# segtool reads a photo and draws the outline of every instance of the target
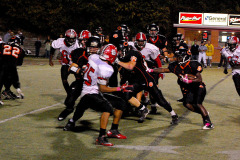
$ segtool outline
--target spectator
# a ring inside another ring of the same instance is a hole
[[[200,64],[202,60],[204,64],[205,69],[207,66],[206,59],[206,55],[207,47],[205,46],[205,42],[203,41],[201,41],[201,45],[199,47],[199,54],[198,61]]]
[[[50,36],[47,36],[47,38],[44,43],[45,45],[47,42],[51,42],[51,40]]]
[[[41,41],[40,41],[38,36],[36,43],[35,41],[35,57],[39,57],[40,49],[42,45]]]
[[[51,43],[51,39],[50,36],[48,36],[44,43],[45,45],[45,53],[44,57],[49,58],[50,54]]]
[[[191,49],[192,59],[193,60],[198,60],[199,55],[199,51],[198,48],[199,50],[199,45],[197,45],[197,41],[195,40],[194,39],[193,46],[192,44],[190,51]]]
[[[48,58],[49,58],[50,54],[51,42],[49,41],[48,40],[45,44],[45,57]]]
[[[4,35],[3,40],[6,44],[10,39],[11,37],[11,32],[12,32],[10,28],[7,33]]]
[[[211,43],[211,41],[207,41],[209,42],[206,44],[207,49],[206,54],[207,65],[208,63],[211,69],[212,63],[212,57],[214,54],[214,47]]]

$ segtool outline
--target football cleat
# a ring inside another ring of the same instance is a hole
[[[0,102],[0,106],[4,104],[1,100]]]
[[[178,124],[178,115],[173,115],[172,118],[172,122],[169,124],[176,125]]]
[[[143,110],[139,110],[139,113],[141,117],[139,118],[138,123],[143,123],[144,121],[144,120],[149,113],[149,111],[147,107],[146,106]]]
[[[4,90],[2,93],[3,98],[6,100],[13,100],[17,98],[17,97],[12,91],[8,90],[9,91]]]
[[[69,120],[65,127],[62,129],[65,131],[73,131],[75,127],[75,123],[70,121],[71,120]]]
[[[9,89],[8,94],[13,98],[11,99],[16,99],[17,98],[16,94],[15,94],[10,90]]]
[[[211,129],[215,128],[213,127],[215,126],[211,123],[206,123],[203,127],[204,130]]]
[[[157,107],[155,106],[151,106],[151,109],[150,114],[157,114]]]
[[[176,101],[180,102],[183,102],[184,100],[184,98],[179,99]]]
[[[127,137],[123,135],[116,129],[112,130],[110,130],[107,132],[107,136],[110,138],[115,138],[122,139],[126,139]]]
[[[58,119],[58,121],[63,121],[68,115],[72,113],[74,109],[65,109],[59,114]]]
[[[113,144],[109,142],[108,141],[106,137],[104,136],[100,137],[99,136],[96,140],[96,145],[110,146],[113,146]]]
[[[24,99],[24,95],[19,87],[18,89],[17,87],[17,91],[18,95],[17,98],[20,99]]]

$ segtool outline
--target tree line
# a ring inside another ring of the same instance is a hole
[[[240,14],[240,3],[236,0],[229,1],[207,0],[200,0],[196,1],[192,0],[116,0],[53,0],[49,1],[43,0],[1,0],[0,7],[0,12],[4,27],[13,29],[20,28],[27,31],[43,35],[50,35],[53,37],[57,37],[65,32],[66,29],[73,28],[78,32],[84,29],[87,29],[91,31],[100,26],[102,27],[105,34],[108,34],[116,29],[121,24],[126,24],[130,29],[130,36],[134,36],[138,31],[146,32],[146,26],[152,23],[158,24],[161,32],[159,33],[171,38],[176,33],[176,29],[172,27],[174,23],[178,23],[179,12],[213,13]]]

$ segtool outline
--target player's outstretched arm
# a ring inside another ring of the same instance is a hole
[[[170,70],[167,68],[155,68],[153,69],[147,69],[146,71],[150,73],[152,72],[157,73],[170,73]]]

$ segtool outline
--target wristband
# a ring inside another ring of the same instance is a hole
[[[146,71],[150,73],[151,73],[155,70],[152,69],[149,69],[149,67]]]
[[[72,66],[70,70],[76,73],[79,68],[74,66]]]
[[[117,91],[121,91],[121,87],[117,87]]]

